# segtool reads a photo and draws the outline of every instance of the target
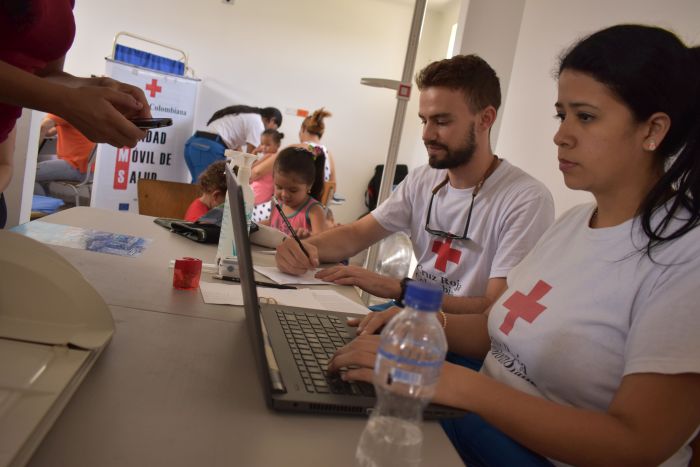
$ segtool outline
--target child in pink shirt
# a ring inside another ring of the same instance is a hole
[[[301,238],[321,232],[327,228],[325,210],[318,200],[322,194],[324,182],[324,170],[325,158],[322,153],[315,154],[305,147],[291,146],[281,151],[277,156],[273,167],[274,193],[291,225]],[[289,231],[277,210],[273,207],[269,221],[260,222],[269,225],[289,235]]]
[[[274,190],[273,183],[273,166],[283,138],[284,134],[274,129],[266,129],[261,135],[261,143],[259,147],[254,150],[254,154],[261,154],[260,159],[254,163],[251,174],[251,186],[255,195],[255,204],[257,205],[268,202],[272,197]]]

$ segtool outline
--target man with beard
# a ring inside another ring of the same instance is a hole
[[[546,187],[520,169],[493,154],[488,137],[501,102],[500,83],[495,71],[477,55],[466,55],[431,63],[417,75],[417,86],[420,91],[419,116],[423,124],[423,138],[428,154],[428,165],[412,170],[386,201],[368,215],[350,224],[329,230],[304,241],[307,257],[295,242],[285,241],[277,248],[276,261],[280,271],[298,275],[318,266],[320,262],[336,262],[354,255],[394,232],[403,231],[409,234],[418,263],[412,279],[397,280],[354,266],[335,266],[320,271],[316,277],[338,284],[358,286],[373,295],[401,301],[408,280],[437,283],[444,289],[443,311],[447,313],[482,313],[505,290],[507,273],[526,255],[553,220],[553,200]],[[361,323],[358,331],[372,332],[398,310],[372,314]]]

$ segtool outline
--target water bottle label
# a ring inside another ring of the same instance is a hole
[[[402,383],[411,386],[418,386],[422,384],[422,374],[408,371],[398,368],[394,367],[389,370],[389,376],[387,379],[387,384],[390,385],[394,383]]]
[[[391,353],[381,348],[378,350],[378,354],[385,358],[396,362],[402,364],[421,367],[440,367],[444,360],[435,360],[431,361],[423,360],[418,360],[410,358],[403,356],[399,356]]]

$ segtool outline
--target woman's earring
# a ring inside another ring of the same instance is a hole
[[[656,149],[656,145],[654,140],[651,140],[649,143],[648,147],[648,151],[654,151]]]

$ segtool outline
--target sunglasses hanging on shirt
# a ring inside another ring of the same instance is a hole
[[[495,170],[499,162],[499,158],[494,155],[494,159],[482,177],[476,185],[472,193],[471,201],[463,234],[461,236],[456,234],[435,229],[430,228],[429,225],[434,198],[437,192],[449,182],[449,175],[433,189],[429,203],[425,225],[425,231],[434,236],[455,240],[469,240],[468,233],[475,198],[482,187],[485,181]]]

